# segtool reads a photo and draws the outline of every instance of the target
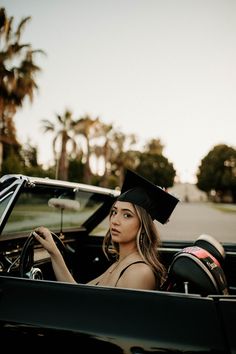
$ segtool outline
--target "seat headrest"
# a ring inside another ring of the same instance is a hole
[[[188,283],[188,292],[199,294],[203,296],[212,295],[224,295],[228,294],[227,284],[224,272],[218,260],[209,252],[207,250],[195,245],[195,246],[185,248],[176,254],[173,259],[168,271],[169,285],[169,290],[182,291],[178,289],[183,289],[184,284]]]
[[[221,243],[212,236],[207,234],[201,234],[196,240],[194,244],[195,245],[200,247],[206,250],[210,253],[218,260],[222,267],[225,259],[225,251]]]

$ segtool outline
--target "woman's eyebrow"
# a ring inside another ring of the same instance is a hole
[[[128,212],[127,211],[135,215],[136,215],[136,213],[130,209],[128,208],[122,208],[120,209],[122,212],[126,212],[124,211]],[[119,209],[115,206],[114,205],[112,209],[118,210]]]
[[[127,212],[127,211],[135,215],[135,212],[128,208],[121,208],[122,213],[123,212]]]

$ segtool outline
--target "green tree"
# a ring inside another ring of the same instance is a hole
[[[213,190],[219,201],[222,201],[226,200],[226,196],[230,197],[236,203],[236,149],[225,144],[221,144],[213,147],[206,156],[202,159],[198,169],[197,176],[197,184],[198,188],[204,191],[209,195]]]
[[[42,166],[38,164],[38,151],[36,147],[30,145],[28,142],[23,148],[19,145],[6,145],[5,153],[6,157],[3,162],[2,171],[3,174],[23,174],[31,176],[44,177],[48,177],[53,178],[55,175],[55,171],[51,168],[44,170]]]
[[[135,161],[136,154],[134,154],[132,148],[134,144],[135,146],[136,140],[136,136],[133,134],[125,134],[118,130],[114,130],[110,137],[109,146],[110,152],[109,150],[110,162],[110,174],[117,177],[117,186],[121,186],[123,182],[124,178],[124,172],[126,168],[134,168],[136,160]],[[114,179],[109,178],[114,185]]]
[[[31,144],[29,143],[27,143],[22,150],[21,154],[23,157],[25,166],[28,167],[37,167],[38,165],[38,154],[37,147],[29,145]]]
[[[37,147],[33,146],[28,142],[21,151],[21,156],[24,162],[24,167],[22,173],[31,176],[42,177],[46,177],[53,178],[55,175],[55,168],[50,168],[45,170],[42,166],[38,164],[38,151]]]
[[[136,168],[136,172],[137,172],[154,183],[155,184],[165,188],[168,188],[173,186],[176,173],[172,163],[163,155],[163,151],[164,147],[160,139],[151,139],[145,144],[144,148],[144,152],[139,152],[138,157],[139,162]]]
[[[92,119],[89,115],[85,115],[85,116],[76,121],[75,124],[74,129],[76,134],[83,137],[85,141],[85,146],[83,159],[84,165],[85,163],[84,170],[84,177],[85,183],[91,183],[92,174],[90,165],[91,155],[93,151],[92,147],[91,146],[91,141],[95,138],[101,135],[100,129],[101,125],[101,123],[99,117]]]
[[[17,140],[15,127],[13,119],[16,112],[23,104],[25,97],[28,97],[32,103],[34,91],[38,88],[35,80],[35,76],[41,69],[34,63],[34,55],[37,53],[45,53],[41,50],[33,50],[30,44],[26,43],[21,43],[22,30],[32,17],[26,17],[21,20],[15,31],[13,30],[14,18],[12,17],[8,17],[4,8],[0,8],[0,173],[2,169],[3,156],[5,160],[7,157],[4,151],[7,145],[19,145]]]
[[[144,148],[144,151],[153,154],[162,155],[163,153],[164,146],[161,141],[160,139],[151,139],[151,140],[147,142]]]
[[[174,180],[176,173],[172,163],[168,161],[166,157],[161,154],[156,154],[148,152],[140,153],[139,156],[139,163],[136,168],[136,172],[149,180],[153,183],[162,187],[167,188],[172,187],[174,183]]]
[[[75,182],[84,183],[84,170],[85,166],[83,162],[82,163],[82,159],[77,156],[77,157],[73,159],[69,159],[69,163],[68,178],[71,181]]]
[[[6,147],[5,152],[6,158],[4,159],[4,163],[2,166],[2,173],[3,175],[8,174],[12,174],[12,173],[16,174],[20,174],[24,173],[24,160],[21,155],[20,152],[20,147],[17,145],[11,145],[7,144]]]
[[[69,156],[69,143],[71,143],[71,153],[77,155],[77,144],[75,138],[75,122],[73,119],[71,111],[66,109],[63,115],[56,114],[57,122],[53,123],[47,119],[42,119],[42,128],[44,132],[51,132],[54,136],[52,144],[56,167],[56,174],[55,178],[63,180],[68,180]],[[59,144],[59,154],[57,148],[57,144]]]
[[[95,145],[94,150],[95,155],[97,159],[98,159],[102,158],[104,162],[104,172],[100,182],[101,185],[108,186],[109,184],[108,182],[111,171],[110,170],[111,164],[110,162],[111,158],[110,153],[111,155],[110,143],[112,138],[113,130],[113,125],[111,124],[107,124],[100,122],[100,133],[101,131],[100,141],[102,137],[102,141],[103,141],[102,145]]]

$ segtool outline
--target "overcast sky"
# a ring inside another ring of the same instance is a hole
[[[32,105],[25,103],[23,108],[15,117],[19,140],[22,144],[28,140],[39,148],[39,162],[47,164],[52,161],[51,136],[43,134],[41,128],[43,118],[54,121],[56,114],[63,114],[66,108],[70,109],[76,118],[88,113],[93,118],[99,117],[105,123],[111,123],[123,132],[136,134],[142,147],[149,139],[159,138],[165,147],[163,153],[174,166],[182,182],[195,182],[194,176],[201,159],[217,144],[227,144],[236,148],[236,0],[68,0],[2,0],[0,6],[4,6],[9,16],[14,16],[16,25],[22,17],[32,16],[23,33],[22,41],[31,43],[34,49],[43,49],[48,55],[35,57],[36,62],[43,71],[36,77],[39,88]]]

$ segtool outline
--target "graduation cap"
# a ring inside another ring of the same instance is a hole
[[[161,188],[162,187],[157,186],[138,174],[130,170],[127,169],[120,196],[116,199],[119,201],[123,201],[132,203],[142,207],[149,213],[153,220],[156,220],[163,224],[167,222],[171,214],[179,201],[176,197]]]

